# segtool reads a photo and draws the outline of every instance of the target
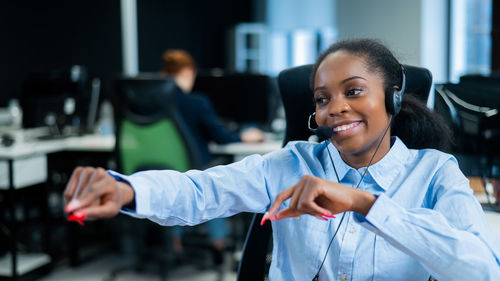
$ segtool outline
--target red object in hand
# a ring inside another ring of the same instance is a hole
[[[70,221],[75,221],[81,225],[82,226],[84,226],[84,222],[83,221],[86,217],[86,215],[87,214],[78,212],[79,213],[74,213],[68,216],[67,220]]]

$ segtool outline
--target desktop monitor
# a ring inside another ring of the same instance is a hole
[[[275,78],[264,75],[250,74],[230,74],[216,75],[200,73],[196,79],[193,91],[205,94],[211,101],[217,113],[223,122],[234,122],[241,126],[249,124],[256,125],[266,129],[274,118],[280,101],[276,82]]]
[[[65,71],[54,71],[32,74],[25,81],[23,87],[23,92],[20,101],[23,111],[23,128],[30,128],[44,126],[55,126],[61,129],[65,126],[70,126],[80,131],[87,131],[94,125],[98,104],[100,85],[99,80],[93,79],[91,85],[89,85],[85,68],[81,66],[74,66],[70,69]]]

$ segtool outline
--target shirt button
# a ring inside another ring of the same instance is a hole
[[[341,276],[342,280],[347,280],[347,274],[344,274]]]
[[[352,228],[348,231],[351,233],[355,233],[356,232],[356,228]]]

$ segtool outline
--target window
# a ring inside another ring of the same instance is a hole
[[[452,0],[450,3],[450,82],[458,82],[460,76],[467,74],[478,74],[489,75],[491,68],[491,49],[492,41],[491,37],[492,19],[492,0]]]

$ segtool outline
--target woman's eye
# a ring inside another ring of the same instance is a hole
[[[347,96],[355,96],[361,93],[363,91],[360,89],[351,89],[347,91]]]
[[[319,105],[325,104],[327,102],[327,98],[321,97],[319,97],[315,99],[315,103]]]

